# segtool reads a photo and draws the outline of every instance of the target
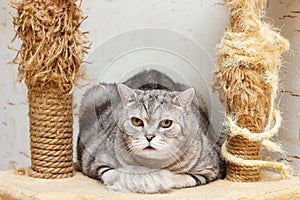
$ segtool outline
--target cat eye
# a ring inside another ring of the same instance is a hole
[[[162,120],[159,125],[160,127],[164,128],[168,128],[172,125],[173,121],[168,119],[164,119],[166,120]]]
[[[135,126],[144,126],[143,121],[140,119],[136,117],[132,117],[131,120],[132,124]]]

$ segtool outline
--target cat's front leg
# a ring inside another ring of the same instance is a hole
[[[125,185],[124,184],[124,177],[122,173],[121,173],[116,169],[110,169],[101,175],[101,179],[105,186],[109,189],[115,190],[118,191],[127,192],[131,192],[129,188]]]
[[[155,169],[151,170],[143,167],[138,167],[130,166],[125,168],[113,169],[109,170],[102,174],[101,178],[104,184],[110,189],[126,192],[147,193],[161,193],[166,192],[172,189],[174,185],[174,173],[167,170]]]
[[[218,177],[219,168],[215,166],[208,166],[205,168],[200,170],[187,172],[188,173],[176,174],[174,177],[174,184],[173,188],[179,188],[190,187],[207,184],[208,183],[217,179]]]
[[[207,184],[208,183],[217,179],[218,177],[219,168],[215,166],[210,166],[210,165],[203,168],[198,169],[200,170],[192,170],[186,173],[176,174],[173,179],[174,184],[173,188],[179,188],[190,187]]]
[[[182,173],[184,174],[175,174],[173,177],[173,184],[172,188],[183,188],[192,187],[200,185],[206,184],[207,182],[206,178],[204,176],[187,173]]]

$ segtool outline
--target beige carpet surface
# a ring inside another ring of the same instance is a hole
[[[212,200],[233,200],[237,199],[241,200],[252,199],[281,200],[285,199],[289,200],[300,199],[300,179],[296,177],[289,179],[280,180],[279,175],[275,174],[265,176],[263,181],[256,183],[236,183],[223,180],[216,181],[207,185],[191,188],[174,190],[166,194],[156,194],[150,195],[123,193],[108,190],[99,182],[82,175],[79,171],[73,178],[50,180],[32,178],[22,174],[22,170],[17,171],[13,170],[8,171],[0,171],[0,199],[7,200],[33,200],[37,199],[46,200],[105,200],[113,199],[116,200],[153,200],[167,199],[178,200],[203,200],[207,199]]]

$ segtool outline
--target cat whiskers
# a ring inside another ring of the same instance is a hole
[[[132,141],[131,146],[137,147],[137,148],[141,147],[141,149],[144,145],[145,147],[145,144],[148,144],[144,141],[146,140],[140,139],[136,139]]]
[[[180,165],[178,166],[183,166],[186,164],[181,161],[186,159],[183,159],[187,156],[185,154],[181,154],[181,155],[175,152],[179,152],[173,148],[173,150],[166,149],[166,151],[168,154],[169,155],[176,160],[173,161],[177,161],[175,163]]]
[[[129,148],[125,145],[124,144],[124,143],[120,141],[121,142],[116,143],[116,145],[124,145],[119,151],[119,155],[125,154],[120,158],[121,161],[126,160],[126,159],[130,154],[131,152],[132,154],[132,150],[129,146]]]
[[[157,140],[159,141],[155,141],[155,143],[152,143],[152,146],[157,149],[165,149],[168,145],[168,143],[162,140]]]

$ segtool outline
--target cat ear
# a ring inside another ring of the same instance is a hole
[[[120,96],[123,103],[126,104],[130,102],[135,100],[137,95],[136,94],[132,89],[127,86],[123,84],[117,84],[117,86],[118,92]]]
[[[186,90],[181,93],[174,98],[172,102],[176,105],[181,107],[186,108],[191,105],[192,102],[195,94],[195,90],[192,88],[190,88]]]

